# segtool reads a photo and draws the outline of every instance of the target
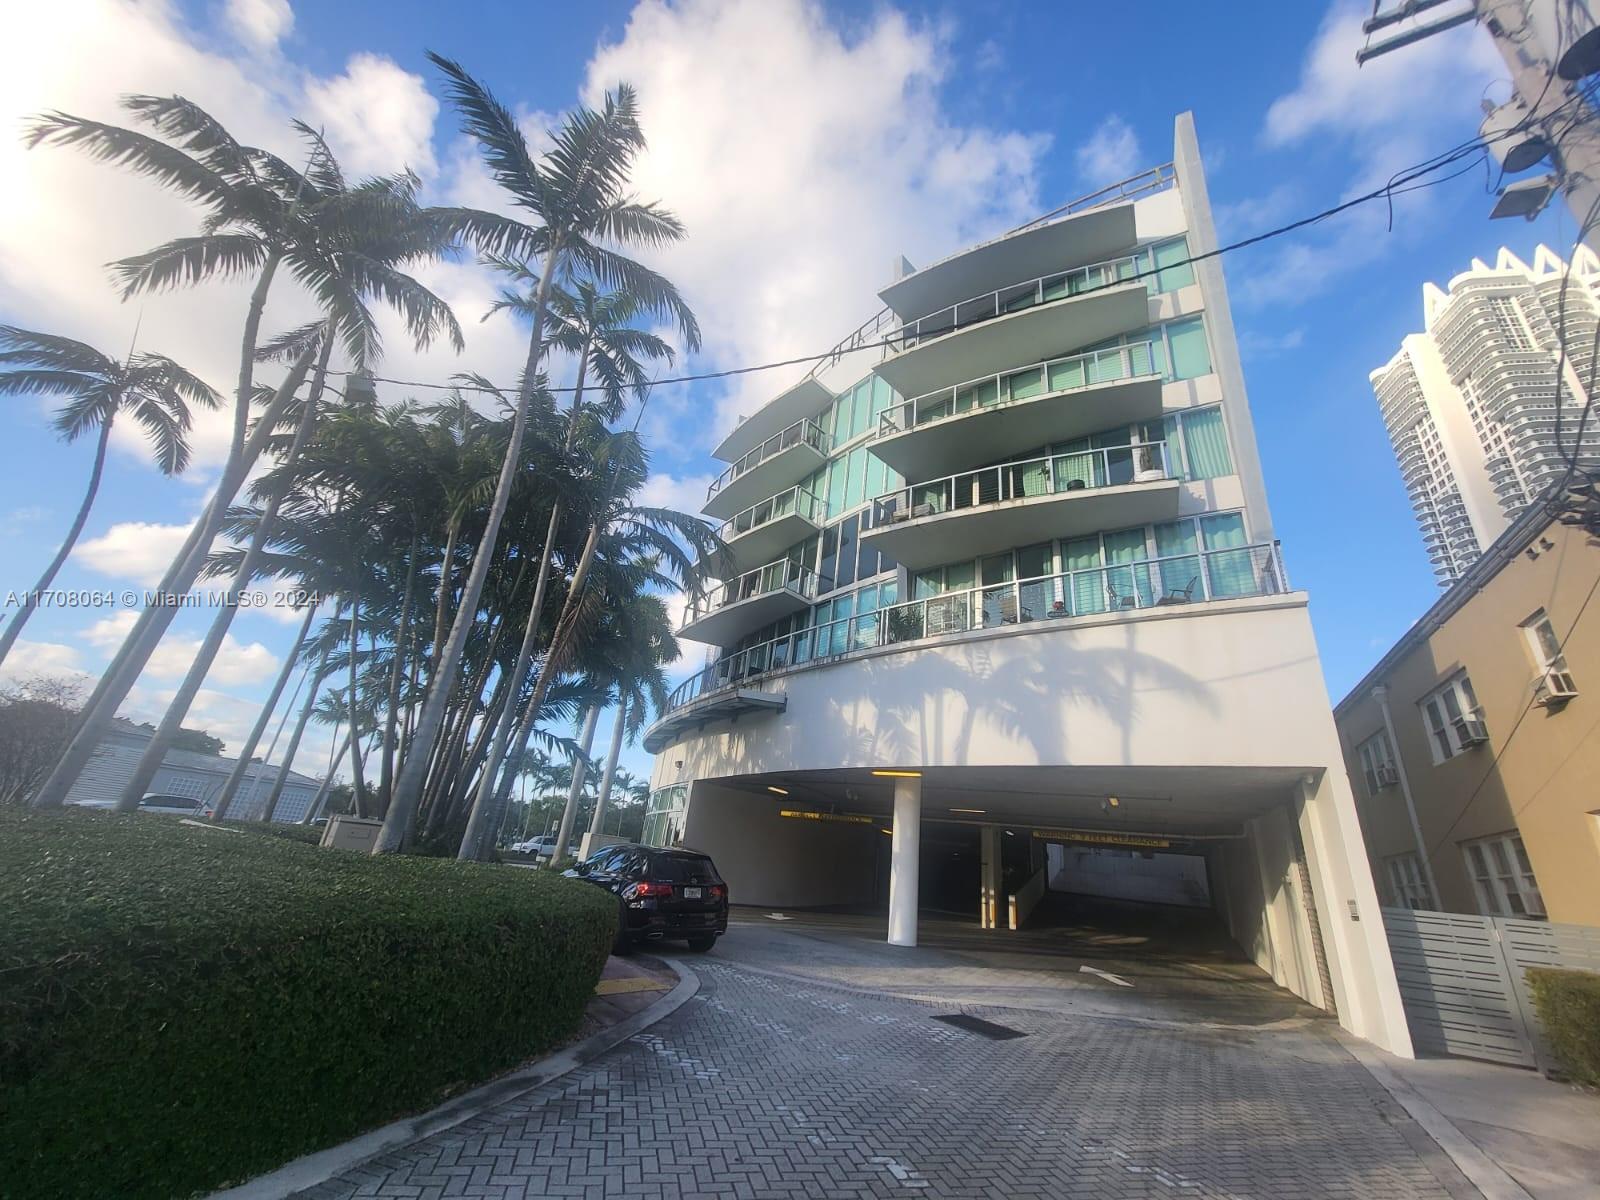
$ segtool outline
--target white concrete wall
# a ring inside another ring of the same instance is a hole
[[[1153,853],[1148,859],[1138,851],[1117,851],[1112,848],[1048,843],[1049,887],[1053,890],[1101,897],[1205,908],[1211,907],[1205,859],[1200,855]]]
[[[782,806],[752,794],[701,781],[691,787],[683,845],[709,854],[728,885],[730,902],[779,908],[869,904],[873,902],[877,843],[887,841],[876,825],[856,825],[781,818],[778,814]]]
[[[886,766],[1292,766],[1318,769],[1341,761],[1303,594],[1188,607],[1154,608],[1138,614],[1087,618],[1053,627],[1017,626],[765,677],[757,686],[787,696],[787,711],[717,722],[664,750],[656,759],[652,784],[781,771]]]

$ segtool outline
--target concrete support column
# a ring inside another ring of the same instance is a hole
[[[888,944],[912,947],[917,946],[921,794],[921,778],[895,778],[888,928]]]
[[[981,864],[980,922],[983,929],[996,929],[1009,922],[1006,907],[1006,897],[1002,896],[1001,843],[1002,830],[994,826],[984,826],[980,832]]]

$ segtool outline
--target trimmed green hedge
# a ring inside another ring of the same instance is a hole
[[[237,1182],[409,1112],[419,1111],[557,1045],[574,1032],[613,941],[615,902],[597,889],[547,873],[450,861],[331,853],[283,839],[201,828],[147,816],[70,810],[46,815],[0,811],[0,1195],[10,1197],[179,1197]]]
[[[273,822],[264,824],[257,821],[234,821],[225,819],[220,824],[228,828],[233,828],[311,845],[319,845],[323,835],[323,826],[307,826],[296,823]]]
[[[1600,1087],[1600,974],[1573,969],[1529,968],[1526,973],[1536,1011],[1557,1060],[1573,1080]]]

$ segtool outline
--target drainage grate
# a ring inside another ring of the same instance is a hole
[[[1024,1032],[965,1014],[937,1015],[933,1019],[994,1040],[1007,1040],[1029,1036]]]

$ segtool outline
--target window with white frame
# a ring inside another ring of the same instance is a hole
[[[1394,756],[1386,731],[1380,730],[1357,747],[1369,796],[1375,796],[1383,789],[1397,782],[1397,775]]]
[[[1523,841],[1518,833],[1506,833],[1490,837],[1461,843],[1482,914],[1494,916],[1545,918],[1546,910]]]
[[[1429,736],[1428,740],[1434,763],[1439,764],[1485,741],[1485,732],[1480,709],[1468,674],[1463,670],[1420,701],[1419,705]]]
[[[1407,852],[1385,858],[1385,863],[1391,892],[1397,905],[1414,910],[1431,910],[1434,906],[1423,872],[1419,855],[1414,852]]]
[[[1562,650],[1562,644],[1547,613],[1541,608],[1521,624],[1521,628],[1532,659],[1539,673],[1537,686],[1543,696],[1552,696],[1551,688],[1555,688],[1562,697],[1575,691],[1576,687]]]

